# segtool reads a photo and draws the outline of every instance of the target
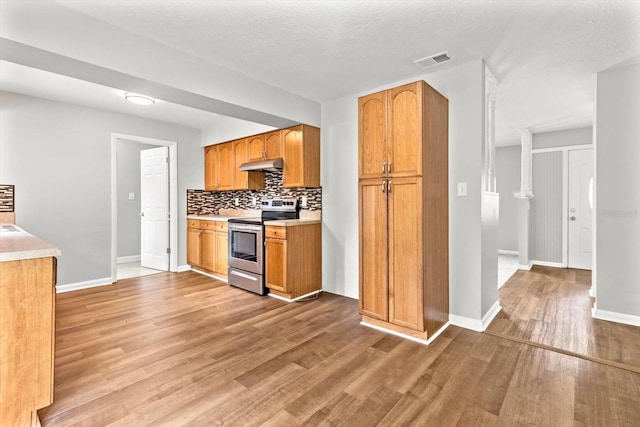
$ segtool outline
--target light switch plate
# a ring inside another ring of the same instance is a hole
[[[257,201],[256,197],[252,197],[252,206],[256,206]]]
[[[131,200],[135,200],[135,194],[134,192],[130,192],[128,195],[128,199]]]
[[[467,196],[467,182],[458,182],[457,185],[457,195],[460,196]]]
[[[239,206],[239,198],[235,198],[235,206]]]
[[[307,196],[302,196],[301,203],[302,207],[305,208],[307,207],[307,203],[308,199]]]

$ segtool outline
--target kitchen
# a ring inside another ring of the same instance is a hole
[[[321,237],[322,191],[320,187],[320,129],[305,125],[284,129],[205,147],[205,190],[187,190],[187,262],[198,271],[204,271],[226,280],[231,284],[261,295],[267,294],[291,301],[305,298],[320,292],[322,286],[321,273],[322,242]]]
[[[322,228],[322,298],[330,293],[358,299],[358,243],[357,98],[373,90],[384,89],[419,78],[428,81],[450,100],[450,211],[451,295],[451,313],[456,325],[479,331],[497,296],[483,276],[492,263],[483,257],[482,184],[484,125],[484,89],[485,60],[478,56],[458,56],[449,64],[439,69],[411,71],[404,75],[372,81],[365,78],[373,67],[362,61],[367,69],[359,71],[358,64],[340,65],[342,69],[353,70],[354,79],[364,81],[359,88],[324,96],[322,102],[311,102],[281,87],[294,88],[286,82],[278,87],[227,72],[195,57],[141,37],[124,38],[110,25],[82,14],[77,24],[71,11],[64,10],[60,19],[44,19],[36,25],[13,29],[3,23],[3,53],[21,51],[24,59],[36,54],[32,46],[51,51],[54,61],[39,61],[43,64],[59,64],[61,69],[72,69],[70,58],[101,67],[104,76],[123,77],[109,72],[145,77],[150,87],[157,81],[165,85],[164,93],[189,105],[208,105],[222,98],[256,120],[229,127],[220,118],[209,121],[213,129],[155,118],[109,111],[103,104],[81,105],[69,95],[61,101],[48,100],[39,95],[8,90],[2,93],[1,177],[9,176],[19,188],[29,187],[29,193],[16,197],[20,221],[29,231],[61,247],[63,255],[60,259],[58,284],[83,287],[111,284],[110,171],[110,136],[112,132],[178,141],[178,238],[174,243],[180,272],[187,269],[187,200],[190,190],[202,188],[204,175],[203,146],[304,123],[321,128]],[[630,87],[637,79],[601,71],[613,65],[611,61],[597,68],[599,85],[609,77]],[[243,290],[241,302],[254,310],[266,310],[259,304],[280,303],[272,298],[259,298]],[[334,324],[329,336],[339,343],[356,335],[355,328],[338,329]],[[254,129],[255,122],[263,123],[269,114],[295,118],[295,120]],[[100,49],[76,46],[88,25]],[[145,308],[150,312],[163,303],[150,285],[141,285],[155,305]],[[598,150],[620,160],[633,157],[628,151],[613,152],[603,145]],[[601,194],[618,194],[614,182],[599,181]],[[118,357],[104,346],[104,359],[94,353],[86,356],[92,362]],[[455,183],[468,182],[469,196],[456,197]],[[388,338],[380,343],[374,358],[397,343]],[[288,366],[281,376],[286,379],[300,374],[300,367]],[[159,52],[146,58],[147,66],[141,67],[138,52]],[[90,290],[84,289],[73,302],[79,305]],[[125,340],[128,349],[134,350],[134,333]],[[427,350],[417,350],[421,361],[432,356]],[[78,87],[60,77],[58,87]],[[624,90],[615,90],[608,86],[611,93],[624,100]],[[240,204],[251,207],[254,200],[238,197]],[[19,68],[20,77],[29,77],[29,66]],[[66,39],[66,43],[47,42],[54,35]],[[84,372],[89,378],[100,379],[101,372]],[[87,84],[71,94],[90,92]],[[299,312],[295,321],[312,322]],[[397,349],[409,354],[407,344],[398,344]],[[636,175],[618,182],[639,182]],[[112,287],[104,286],[93,291],[98,295]],[[611,128],[611,122],[599,123],[599,129]],[[42,6],[46,10],[64,7],[54,4]],[[360,397],[367,398],[363,390],[353,385]],[[624,135],[626,139],[636,138],[632,130]],[[64,297],[71,313],[71,295]],[[348,406],[350,394],[338,403]],[[310,359],[325,354],[318,348]],[[228,383],[229,390],[238,391],[237,384]],[[393,63],[389,58],[376,52],[375,56]],[[65,358],[75,358],[69,346]],[[225,208],[234,209],[235,196]],[[152,326],[135,325],[139,332]],[[345,301],[351,313],[358,309]],[[287,310],[296,310],[297,304],[288,304]],[[297,11],[298,19],[304,19],[304,11]],[[324,76],[315,75],[314,81],[321,82]],[[422,41],[432,39],[433,34],[421,37]],[[321,341],[330,349],[332,340]],[[198,307],[197,297],[188,301]],[[350,368],[338,372],[347,376]],[[486,33],[484,23],[478,34]],[[108,307],[117,312],[117,303]],[[493,22],[491,14],[483,22]],[[9,43],[17,39],[23,46]],[[624,231],[613,236],[624,238]],[[268,332],[279,332],[274,325]],[[371,336],[359,336],[363,342]],[[332,377],[337,385],[341,378]],[[183,307],[185,318],[190,313]]]

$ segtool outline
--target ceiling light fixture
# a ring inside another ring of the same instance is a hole
[[[130,92],[125,92],[124,97],[127,101],[140,105],[151,105],[155,103],[156,99],[148,96]]]

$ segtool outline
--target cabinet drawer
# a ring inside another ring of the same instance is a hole
[[[215,228],[217,223],[218,222],[214,221],[204,220],[206,221],[201,221],[200,226],[201,229],[211,230],[215,230]]]
[[[268,226],[267,225],[265,232],[265,237],[269,238],[286,239],[286,227]]]
[[[191,228],[200,228],[200,221],[198,220],[188,220],[188,227]]]
[[[228,226],[227,222],[221,221],[217,221],[215,227],[216,231],[225,232],[229,231],[228,230]]]

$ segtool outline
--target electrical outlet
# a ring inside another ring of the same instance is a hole
[[[457,185],[457,196],[467,196],[467,182],[458,182]]]
[[[257,198],[256,197],[252,197],[252,206],[256,206],[257,200]]]
[[[135,194],[134,192],[130,192],[128,195],[128,199],[131,200],[135,200]]]
[[[235,198],[235,206],[239,206],[239,198]]]
[[[307,200],[308,202],[307,196],[302,196],[301,203],[302,207],[305,208],[307,207]]]

